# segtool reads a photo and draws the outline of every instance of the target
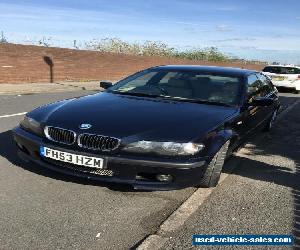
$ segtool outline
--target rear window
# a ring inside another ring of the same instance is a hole
[[[300,74],[300,69],[295,67],[286,67],[272,66],[268,66],[263,69],[263,72],[266,72],[278,74]]]

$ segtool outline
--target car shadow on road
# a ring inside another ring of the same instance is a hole
[[[137,192],[130,185],[122,184],[118,184],[98,181],[90,180],[83,178],[66,175],[41,167],[36,164],[30,162],[26,162],[20,159],[17,154],[17,147],[14,143],[11,130],[0,133],[0,156],[4,157],[11,163],[15,166],[23,168],[23,169],[34,173],[40,175],[54,179],[61,180],[67,182],[71,182],[84,185],[102,186],[114,191],[129,192]]]

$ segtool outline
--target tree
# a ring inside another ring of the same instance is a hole
[[[0,44],[3,43],[7,43],[7,39],[5,38],[4,33],[2,30],[1,33]]]

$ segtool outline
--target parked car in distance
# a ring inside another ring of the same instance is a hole
[[[300,67],[292,66],[273,65],[269,65],[271,66],[268,66],[263,69],[263,73],[272,79],[273,84],[277,87],[280,87],[292,89],[295,93],[300,93]]]
[[[21,158],[62,173],[96,180],[129,184],[138,189],[155,189],[160,190],[177,189],[192,186],[212,187],[217,185],[226,157],[248,137],[261,129],[271,129],[280,105],[276,90],[270,80],[260,72],[235,68],[196,66],[169,65],[153,67],[134,74],[114,84],[102,81],[99,85],[107,90],[96,94],[60,101],[40,107],[28,113],[18,127],[13,130],[14,138]]]

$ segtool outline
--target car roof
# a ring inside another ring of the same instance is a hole
[[[226,75],[239,76],[237,77],[246,76],[254,73],[258,73],[258,71],[245,69],[239,68],[229,67],[211,66],[191,65],[164,65],[160,66],[157,66],[152,68],[166,70],[190,71],[194,71],[210,73],[222,74]]]

